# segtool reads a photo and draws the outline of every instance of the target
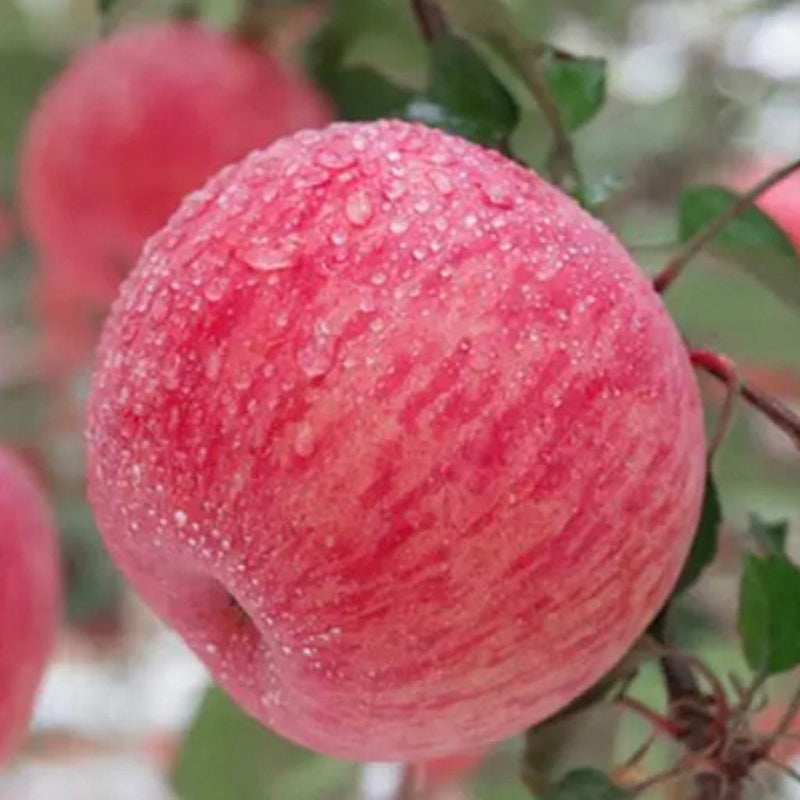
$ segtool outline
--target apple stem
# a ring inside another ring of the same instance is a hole
[[[714,236],[718,234],[729,222],[750,207],[763,193],[795,171],[800,168],[800,159],[796,159],[771,173],[741,195],[717,216],[693,235],[666,265],[662,271],[653,279],[653,287],[657,293],[664,293],[680,276],[688,264]]]
[[[750,404],[757,409],[792,439],[795,445],[800,449],[800,417],[778,400],[759,389],[744,381],[738,381],[735,365],[727,357],[711,351],[699,350],[690,352],[690,359],[695,366],[729,386],[734,382],[738,383],[739,394]]]
[[[263,45],[268,39],[274,28],[276,10],[269,0],[243,0],[239,15],[234,25],[233,33],[241,41],[257,46]]]

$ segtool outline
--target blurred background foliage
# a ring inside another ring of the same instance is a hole
[[[694,181],[729,180],[761,163],[797,157],[800,134],[800,3],[746,0],[506,0],[519,31],[531,41],[543,41],[574,54],[607,59],[606,104],[575,136],[578,159],[591,185],[614,188],[598,210],[648,272],[658,270],[677,236],[676,203],[681,187]],[[0,419],[0,437],[30,457],[52,490],[63,536],[69,623],[64,659],[72,667],[99,660],[121,680],[132,680],[131,659],[160,633],[126,594],[98,541],[84,497],[80,417],[86,374],[54,392],[36,370],[37,334],[32,319],[30,281],[36,263],[15,215],[15,163],[19,139],[40,90],[74,52],[98,39],[104,27],[93,0],[0,0]],[[180,751],[176,750],[184,711],[152,725],[168,738],[147,755],[162,771],[175,762],[175,786],[184,800],[308,800],[354,796],[354,769],[300,752],[247,720],[218,692],[210,693]],[[754,510],[768,519],[788,517],[796,528],[800,514],[800,458],[789,442],[742,406],[715,468],[727,524],[719,560],[683,603],[684,633],[723,672],[744,666],[733,638],[739,537]],[[800,409],[800,318],[755,279],[711,258],[698,258],[668,297],[669,307],[689,340],[727,353],[766,388]],[[426,50],[405,0],[320,0],[316,2],[273,2],[274,46],[298,65],[311,64],[324,85],[339,67],[366,67],[397,85],[417,91],[425,87]],[[537,109],[501,65],[490,59],[496,76],[521,103],[521,119],[513,134],[514,153],[544,171],[550,135]],[[528,796],[517,778],[518,741],[500,747],[469,781],[471,798],[518,800]],[[583,725],[577,747],[564,756],[546,731],[547,753],[553,764],[603,762],[609,754],[608,719],[614,712],[606,709],[602,725]],[[74,672],[61,670],[46,687],[37,723],[39,736],[62,743],[72,722],[57,714],[60,692],[74,691]],[[179,3],[162,0],[117,0],[104,23],[125,26],[173,14]],[[216,26],[231,26],[240,10],[234,0],[199,0],[195,5],[203,19]],[[633,749],[647,727],[626,717],[614,747],[619,758]],[[655,674],[645,669],[636,682],[635,693],[652,703],[663,703]],[[315,32],[331,13],[336,15],[323,43]],[[129,796],[116,789],[84,797],[112,800]],[[708,385],[711,424],[720,396]],[[361,775],[361,794],[380,800]],[[652,764],[664,762],[664,746],[651,753]],[[150,669],[165,669],[156,657]]]

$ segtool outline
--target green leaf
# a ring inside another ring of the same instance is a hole
[[[120,0],[97,0],[99,12],[102,14],[108,13]]]
[[[430,49],[430,78],[428,90],[421,107],[427,111],[421,116],[413,103],[409,110],[410,116],[438,126],[482,144],[496,146],[505,143],[519,122],[519,110],[515,101],[503,85],[469,43],[460,37],[447,32],[437,37]],[[438,107],[439,111],[431,114],[431,107]]]
[[[767,553],[778,556],[786,556],[786,542],[788,535],[788,520],[782,520],[768,523],[756,514],[751,514],[749,532]]]
[[[751,206],[729,222],[710,242],[708,248],[711,252],[736,265],[757,279],[785,302],[800,308],[800,262],[793,245],[781,228],[768,216],[755,206]],[[703,228],[733,203],[739,195],[730,189],[717,186],[694,186],[683,190],[679,201],[678,222],[681,241],[686,241]]]
[[[579,58],[563,52],[551,50],[545,62],[545,72],[552,93],[558,105],[563,122],[568,131],[573,131],[589,122],[601,109],[606,99],[606,61],[600,58]]]
[[[341,800],[355,784],[356,766],[315,754],[285,740],[261,725],[242,711],[219,689],[213,687],[208,693],[182,745],[172,779],[179,796],[185,800],[260,800]]]
[[[622,800],[628,796],[628,792],[611,781],[605,773],[592,768],[578,768],[569,772],[550,789],[543,800]]]
[[[413,97],[413,93],[395,85],[375,71],[368,67],[359,66],[340,69],[331,83],[329,92],[338,110],[340,118],[352,121],[362,121],[402,115]]]
[[[738,621],[739,631],[748,663],[754,671],[765,671],[769,674],[784,672],[800,663],[800,571],[785,558],[774,555],[763,557],[747,555],[740,586]]]
[[[702,508],[700,517],[691,548],[676,586],[674,593],[678,593],[686,590],[696,582],[705,568],[713,561],[717,551],[719,527],[722,520],[722,515],[718,492],[710,470],[707,474]]]

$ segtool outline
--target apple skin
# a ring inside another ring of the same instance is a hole
[[[0,689],[0,765],[7,760],[25,735],[37,689],[55,640],[60,610],[60,574],[54,523],[45,499],[29,470],[12,454],[0,446],[0,598]]]
[[[422,761],[486,746],[550,715],[598,679],[622,656],[663,604],[685,559],[698,518],[705,473],[704,430],[696,383],[680,336],[646,278],[604,226],[539,177],[495,153],[424,126],[383,120],[302,132],[227,168],[186,201],[164,229],[151,239],[108,318],[97,355],[88,409],[89,486],[97,521],[113,557],[144,598],[182,635],[236,702],[279,733],[319,751],[362,760]]]
[[[135,265],[146,238],[161,227],[186,193],[197,188],[222,167],[296,129],[326,124],[332,114],[318,90],[271,55],[221,32],[214,32],[195,23],[174,21],[134,28],[114,36],[79,54],[42,95],[26,134],[21,155],[20,188],[26,224],[42,264],[37,284],[37,307],[47,326],[51,366],[61,369],[78,361],[96,343],[97,320],[106,312],[124,275]]]

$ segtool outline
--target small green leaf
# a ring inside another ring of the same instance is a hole
[[[568,131],[573,131],[589,122],[603,106],[606,96],[606,61],[600,58],[580,58],[554,50],[549,53],[545,63],[545,71],[553,96],[558,104],[563,122]]]
[[[695,583],[704,569],[712,562],[716,554],[717,548],[719,527],[722,520],[722,515],[718,492],[710,470],[707,475],[701,515],[689,554],[675,588],[675,594],[684,591]]]
[[[800,571],[786,558],[774,555],[763,557],[748,555],[745,559],[745,564],[740,586],[738,625],[747,661],[754,671],[765,671],[770,674],[780,673],[790,669],[800,663]]]
[[[217,688],[211,688],[206,696],[196,717],[183,742],[172,778],[179,796],[185,800],[260,800],[340,800],[355,783],[356,769],[353,765],[315,754],[285,740],[261,725],[242,711]]]
[[[545,796],[543,800],[624,800],[628,795],[627,791],[613,783],[604,772],[591,768],[578,768],[569,772],[551,788]]]
[[[108,13],[120,0],[97,0],[99,12],[102,14]]]
[[[756,514],[751,514],[749,532],[766,552],[778,556],[786,556],[786,542],[788,534],[788,520],[782,520],[768,523]]]
[[[497,146],[505,142],[519,122],[519,108],[507,90],[467,41],[446,31],[435,39],[430,49],[430,82],[423,107],[428,109],[426,121],[438,120],[439,126],[482,144]],[[442,110],[435,114],[430,114],[430,106],[437,106]],[[414,104],[409,111],[414,115]]]
[[[402,116],[413,96],[412,92],[397,86],[369,67],[358,66],[340,69],[331,83],[329,91],[338,109],[340,118],[351,121],[363,121],[388,117]]]

